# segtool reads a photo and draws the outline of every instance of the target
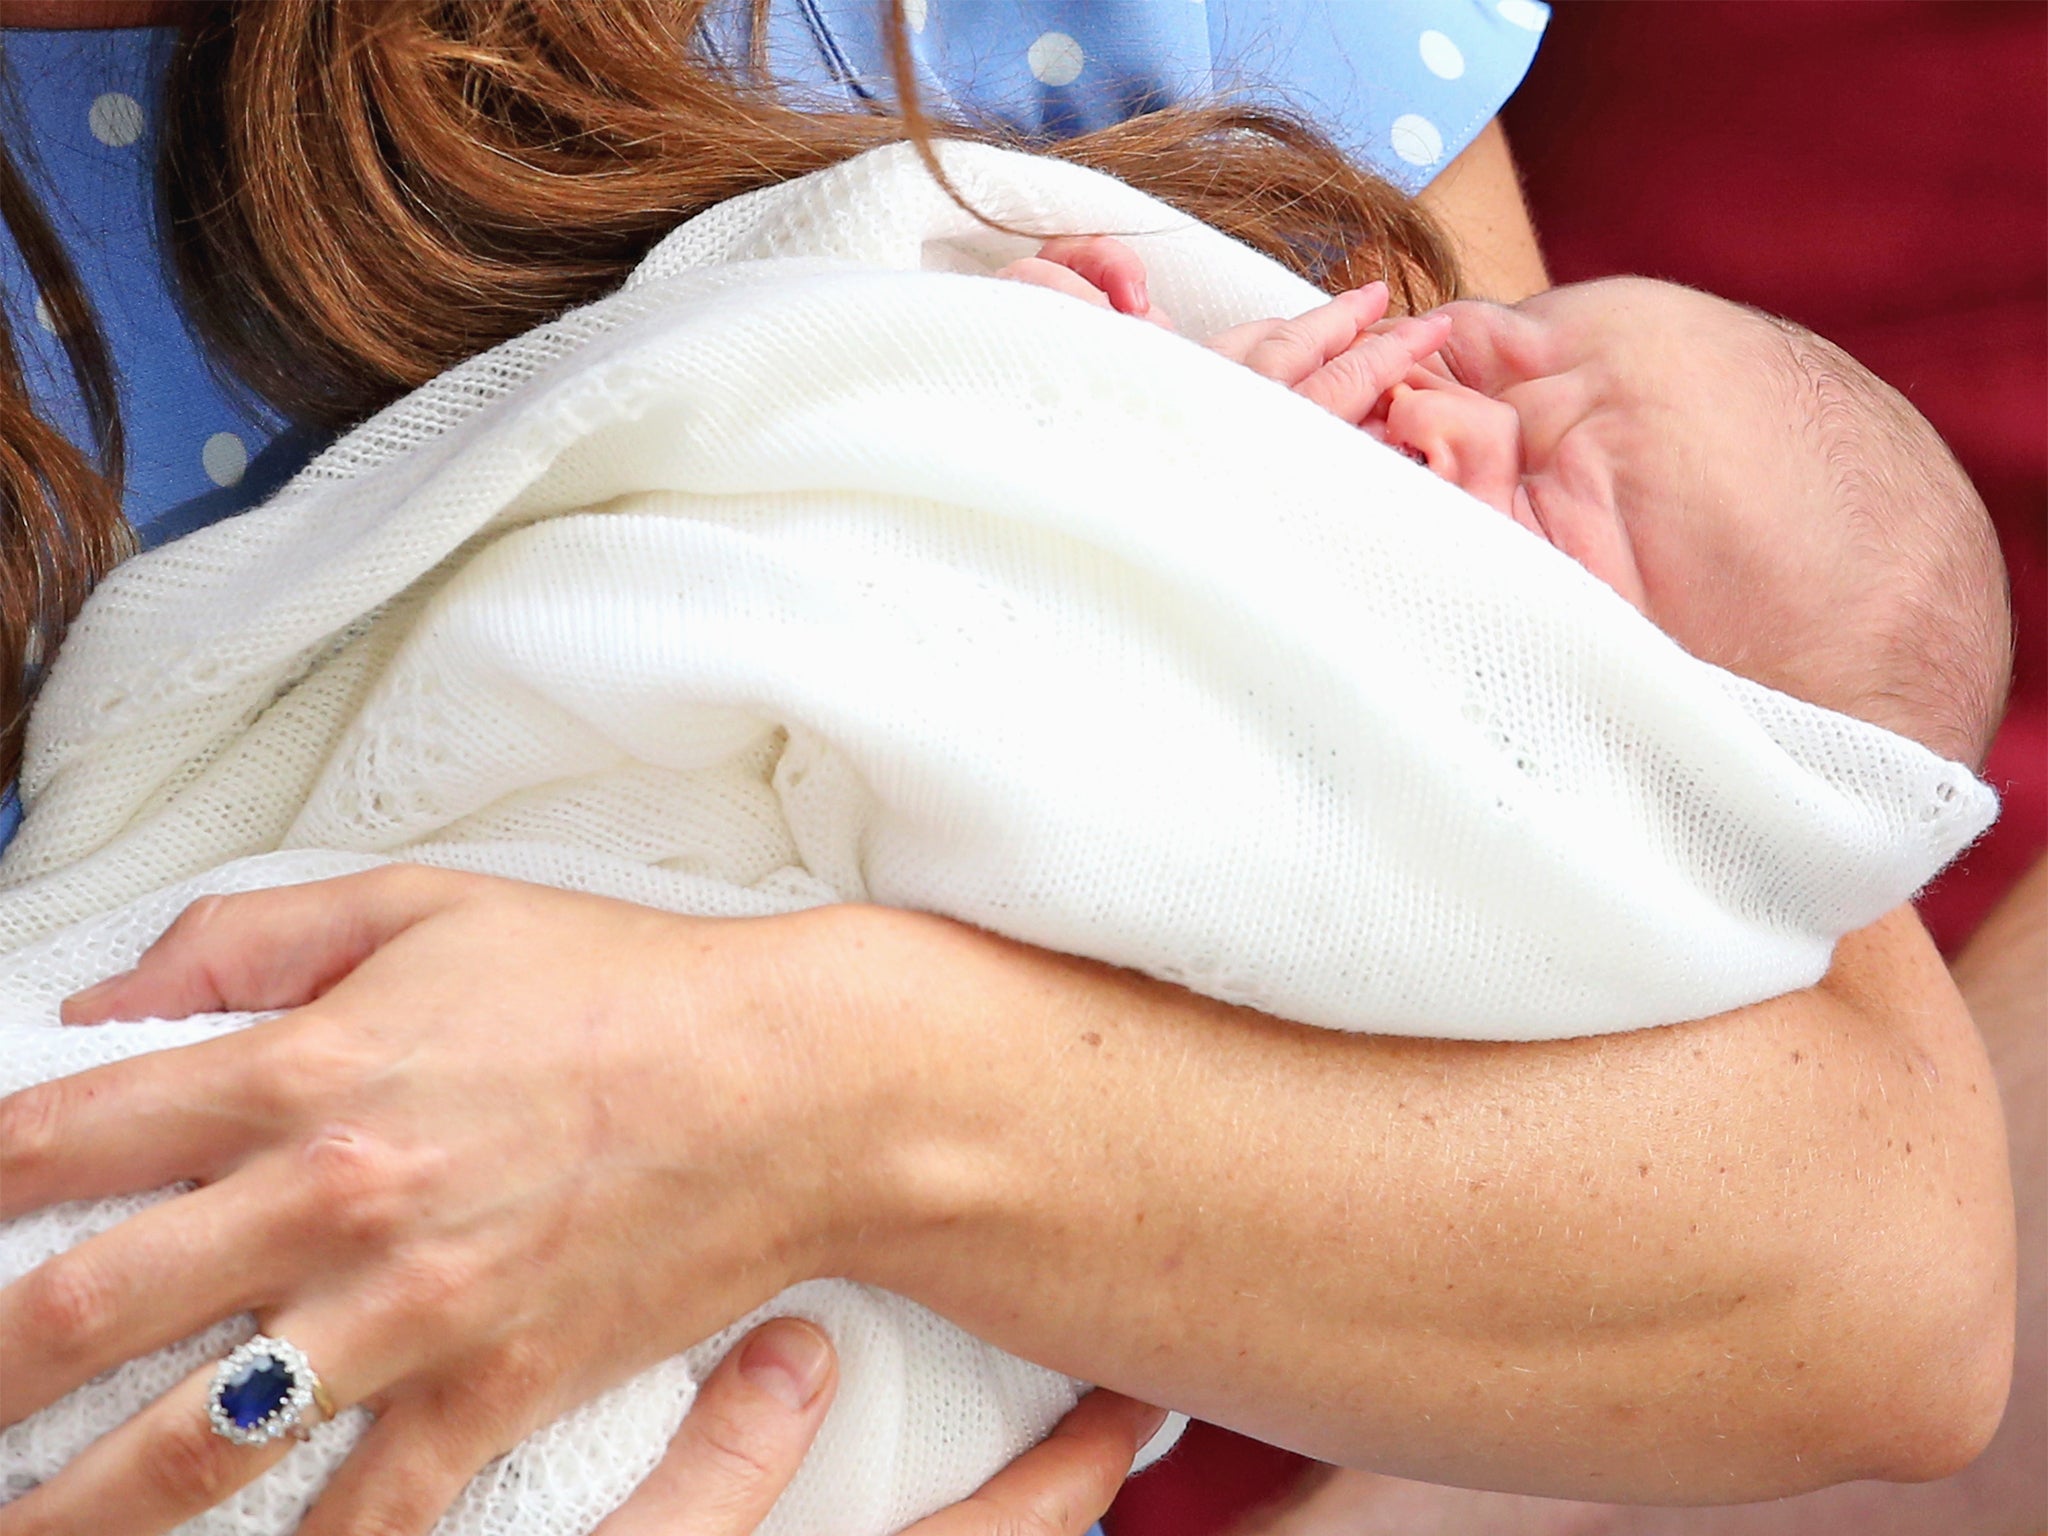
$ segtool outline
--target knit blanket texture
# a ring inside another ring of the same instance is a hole
[[[707,916],[765,915],[849,900],[925,909],[1319,1027],[1510,1041],[1689,1020],[1814,983],[1838,938],[1906,899],[1990,822],[1994,797],[1967,770],[1889,734],[1696,661],[1565,556],[1361,432],[1196,344],[1230,323],[1308,310],[1323,296],[1263,257],[1112,180],[1069,164],[948,145],[949,172],[979,210],[1034,233],[1113,231],[1137,248],[1182,336],[987,274],[1035,247],[963,213],[902,146],[718,207],[676,230],[617,293],[459,366],[342,439],[269,503],[118,568],[76,622],[37,703],[22,781],[27,821],[0,868],[0,1091],[245,1026],[242,1016],[59,1030],[60,998],[129,964],[189,900],[406,860],[515,877]],[[843,1384],[821,1439],[764,1530],[776,1536],[881,1536],[963,1495],[1046,1432],[1082,1385],[998,1352],[898,1296],[819,1280],[766,1308],[815,1318],[839,1344]],[[556,1421],[479,1475],[437,1529],[445,1536],[583,1536],[650,1470],[734,1328]],[[0,1500],[17,1495],[252,1329],[239,1317],[111,1372],[0,1435]],[[213,1536],[284,1536],[366,1425],[352,1410],[189,1530]],[[0,1227],[1,1282],[168,1193],[44,1210]]]

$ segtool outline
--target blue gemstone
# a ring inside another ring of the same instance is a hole
[[[296,1376],[286,1365],[268,1356],[258,1356],[227,1381],[220,1394],[221,1408],[239,1429],[251,1429],[275,1413],[286,1401],[296,1385]]]

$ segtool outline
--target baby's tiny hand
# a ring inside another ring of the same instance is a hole
[[[1256,321],[1233,327],[1210,339],[1209,348],[1289,388],[1354,425],[1367,425],[1389,390],[1405,379],[1418,362],[1439,350],[1451,331],[1450,316],[1437,313],[1385,321],[1389,295],[1385,283],[1375,282],[1346,293],[1291,320]]]
[[[1173,329],[1171,319],[1149,302],[1146,273],[1141,257],[1122,242],[1108,236],[1069,236],[1048,241],[1035,255],[1015,262],[995,273],[997,277],[1052,289],[1093,304]]]

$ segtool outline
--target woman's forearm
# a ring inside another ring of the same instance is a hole
[[[1693,1025],[1560,1043],[1484,1044],[1350,1036],[1275,1022],[1107,967],[1042,954],[939,919],[854,907],[827,919],[870,1005],[889,1113],[878,1118],[834,1264],[907,1294],[1012,1351],[1321,1457],[1426,1478],[1554,1494],[1668,1501],[1760,1498],[1854,1476],[1940,1476],[1988,1438],[2003,1398],[2011,1331],[2011,1214],[1996,1096],[1974,1031],[1916,921],[1903,912],[1844,942],[1832,975],[1814,990]]]

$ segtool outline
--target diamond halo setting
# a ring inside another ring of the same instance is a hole
[[[304,1353],[284,1339],[258,1334],[230,1351],[216,1367],[208,1399],[208,1414],[214,1432],[239,1445],[265,1445],[290,1433],[301,1440],[307,1438],[309,1410],[326,1411],[326,1394]]]

